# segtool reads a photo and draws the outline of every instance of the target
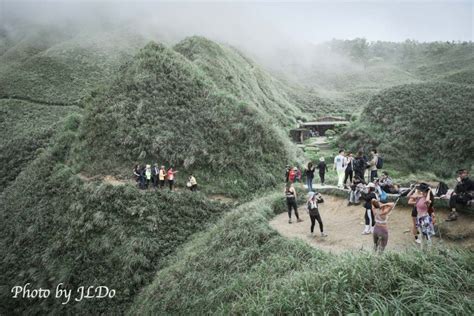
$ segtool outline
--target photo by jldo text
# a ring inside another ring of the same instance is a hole
[[[79,302],[85,299],[111,299],[115,297],[116,293],[116,289],[110,289],[106,286],[79,286],[75,291],[66,287],[63,283],[60,283],[55,287],[53,295],[51,289],[37,288],[32,287],[30,282],[22,286],[13,286],[11,290],[12,298],[17,299],[46,299],[50,297],[61,300],[61,304],[65,305],[72,301]]]

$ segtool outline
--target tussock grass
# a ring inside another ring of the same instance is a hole
[[[377,148],[384,155],[385,160],[401,171],[415,173],[422,171],[429,172],[434,172],[437,176],[448,177],[452,176],[454,171],[460,168],[471,168],[474,164],[473,156],[474,148],[473,142],[467,140],[474,139],[474,134],[471,125],[470,116],[465,114],[472,112],[472,100],[474,96],[474,89],[471,85],[437,82],[405,85],[388,89],[373,97],[364,110],[360,119],[349,127],[339,140],[340,145],[355,151],[363,149]]]
[[[195,232],[202,230],[216,220],[227,208],[223,204],[206,199],[201,192],[142,192],[130,185],[114,186],[97,182],[84,183],[75,173],[69,162],[70,147],[77,141],[77,119],[71,118],[64,124],[66,128],[55,136],[51,146],[40,153],[0,195],[0,251],[3,255],[0,264],[0,274],[2,313],[8,314],[17,313],[63,313],[86,314],[108,313],[119,314],[125,310],[138,290],[150,282],[154,273],[163,267],[162,261]],[[22,285],[28,282],[33,286],[53,289],[61,282],[74,291],[80,286],[94,286],[105,285],[118,291],[114,300],[92,300],[62,305],[60,301],[53,298],[43,300],[11,299],[10,289],[15,285]]]
[[[127,314],[205,314],[209,313],[226,314],[350,314],[417,314],[421,313],[436,314],[470,314],[474,307],[472,299],[474,284],[470,262],[474,256],[470,251],[437,249],[427,253],[418,251],[398,253],[388,252],[380,256],[365,252],[347,253],[339,256],[328,254],[313,248],[299,240],[289,240],[280,236],[268,226],[268,220],[274,213],[283,211],[284,206],[280,194],[276,193],[243,205],[223,218],[213,227],[183,246],[167,263],[167,267],[159,272],[152,284],[144,289]]]
[[[68,115],[79,111],[78,107],[52,107],[43,105],[39,105],[21,101],[4,99],[6,100],[0,100],[0,133],[2,136],[0,140],[0,193],[37,155],[37,151],[48,146],[51,138],[61,126],[62,120]]]

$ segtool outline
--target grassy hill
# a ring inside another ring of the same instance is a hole
[[[179,53],[160,44],[150,43],[137,54],[130,62],[123,66],[111,85],[89,100],[81,130],[81,145],[77,150],[77,162],[82,165],[87,173],[129,175],[131,166],[136,162],[155,162],[174,165],[178,170],[183,168],[196,173],[203,184],[208,184],[214,191],[238,196],[276,184],[287,161],[295,159],[294,149],[287,138],[273,126],[278,121],[271,118],[271,114],[258,109],[256,104],[239,98],[232,93],[219,89],[207,73]],[[181,176],[185,178],[187,170],[181,170]]]
[[[69,105],[76,104],[99,85],[104,84],[117,69],[123,63],[129,58],[144,44],[144,39],[135,34],[106,32],[101,33],[75,32],[68,30],[63,31],[49,28],[41,28],[35,32],[24,33],[20,31],[14,34],[4,31],[0,33],[0,93],[0,97],[16,97],[21,99],[37,101],[44,103]]]
[[[266,65],[280,76],[314,90],[322,97],[335,105],[333,108],[340,113],[360,113],[367,104],[371,97],[383,90],[394,86],[431,81],[447,81],[459,83],[472,83],[472,72],[474,61],[472,54],[474,44],[470,42],[457,43],[451,42],[442,42],[422,43],[409,40],[399,43],[378,41],[372,42],[359,38],[351,40],[335,40],[310,47],[302,54],[305,58],[301,62],[297,57],[289,58],[284,54],[277,59],[278,63],[271,60]]]
[[[0,196],[0,250],[4,255],[0,267],[2,290],[2,313],[66,313],[118,313],[126,309],[140,289],[152,281],[152,275],[163,267],[163,260],[195,232],[202,230],[228,209],[225,205],[208,200],[203,193],[179,192],[142,192],[129,185],[114,186],[99,182],[84,182],[78,172],[88,175],[107,174],[129,177],[133,162],[154,162],[174,164],[185,178],[185,168],[195,173],[205,192],[218,192],[248,198],[255,192],[273,186],[281,181],[281,171],[288,160],[295,159],[294,147],[275,129],[277,122],[254,104],[239,100],[232,94],[218,88],[207,74],[181,54],[160,44],[150,43],[120,68],[110,83],[95,91],[87,98],[83,111],[68,117],[53,136],[49,146],[32,156],[33,161],[21,167],[21,172]],[[27,282],[46,288],[52,288],[61,281],[74,290],[81,285],[106,285],[119,291],[116,299],[85,301],[71,305],[62,305],[56,300],[19,301],[11,299],[9,288],[14,284],[23,284]],[[23,128],[28,130],[29,116],[18,113],[25,121]],[[22,154],[30,149],[20,149]]]
[[[184,245],[167,263],[167,267],[158,272],[153,282],[142,291],[128,311],[127,315],[150,314],[328,314],[421,314],[469,314],[474,308],[471,296],[474,290],[471,264],[472,252],[456,250],[435,250],[425,253],[418,251],[403,253],[389,253],[379,256],[364,252],[347,253],[340,256],[328,254],[296,239],[286,239],[269,227],[268,220],[276,213],[283,212],[285,208],[279,192],[243,205],[225,216],[213,227]]]
[[[367,151],[372,147],[377,147],[384,156],[386,161],[392,163],[400,170],[405,170],[413,172],[424,171],[431,171],[440,176],[452,176],[453,172],[459,168],[471,168],[474,164],[473,156],[474,148],[474,143],[467,140],[474,139],[474,133],[472,127],[471,116],[465,114],[472,112],[472,101],[474,97],[474,86],[441,82],[404,85],[385,90],[373,97],[362,113],[359,121],[348,127],[347,131],[340,137],[340,145],[355,151],[361,148]]]
[[[34,104],[24,101],[4,99],[0,101],[0,132],[2,136],[0,140],[0,192],[27,166],[29,162],[35,158],[39,149],[45,148],[50,144],[50,140],[57,130],[64,118],[68,115],[79,111],[78,107],[68,106],[62,107]]]
[[[153,275],[163,267],[163,260],[194,233],[213,223],[218,216],[226,211],[226,206],[217,202],[210,202],[203,194],[188,191],[179,193],[159,192],[142,192],[130,185],[115,186],[99,182],[84,182],[76,174],[75,168],[69,161],[71,147],[77,140],[77,128],[80,121],[78,115],[73,119],[77,124],[66,124],[54,138],[53,145],[41,152],[35,160],[25,167],[17,178],[0,196],[0,250],[2,257],[0,264],[0,314],[41,314],[50,313],[99,314],[103,313],[120,314],[126,309],[137,292],[151,281]],[[79,286],[94,286],[105,285],[118,292],[113,300],[101,299],[85,300],[62,305],[60,300],[52,298],[44,300],[26,300],[13,299],[10,291],[13,285],[29,283],[35,286],[54,290],[61,281],[68,289],[72,289],[74,298]]]
[[[326,106],[329,102],[322,99],[313,98],[311,106],[306,106],[301,102],[294,102],[293,95],[293,87],[288,88],[287,84],[273,78],[256,64],[233,47],[218,44],[201,37],[191,37],[182,41],[172,48],[180,53],[206,73],[218,88],[235,96],[240,100],[250,103],[262,114],[273,117],[283,126],[294,124],[296,117],[302,117],[304,113],[321,111],[321,107]]]

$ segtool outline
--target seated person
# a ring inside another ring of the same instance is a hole
[[[387,193],[398,193],[398,188],[393,184],[393,180],[392,179],[389,175],[388,172],[384,171],[382,174],[382,176],[378,181],[379,186]]]
[[[355,176],[353,181],[350,187],[349,198],[348,206],[352,205],[352,204],[356,205],[360,203],[360,198],[362,194],[362,192],[366,189],[364,180],[359,177],[360,176]]]
[[[451,213],[446,221],[452,221],[457,220],[458,215],[456,209],[456,204],[469,205],[473,205],[474,195],[474,181],[469,178],[469,173],[467,169],[461,169],[457,171],[457,183],[453,193],[451,195],[449,202],[449,206],[451,209]]]

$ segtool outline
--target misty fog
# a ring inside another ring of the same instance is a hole
[[[13,32],[19,27],[32,28],[36,25],[47,25],[62,30],[68,30],[72,32],[125,31],[140,35],[145,38],[172,44],[188,36],[199,35],[237,47],[267,67],[278,69],[280,64],[310,66],[317,63],[330,67],[338,65],[349,67],[350,63],[328,52],[321,43],[335,39],[365,38],[370,41],[402,41],[409,39],[420,41],[472,41],[473,1],[419,1],[415,2],[367,1],[352,2],[332,1],[303,2],[241,1],[202,2],[196,1],[169,2],[159,1],[66,1],[20,1],[2,0],[0,7],[1,28]]]

